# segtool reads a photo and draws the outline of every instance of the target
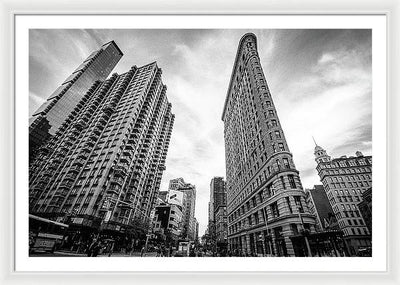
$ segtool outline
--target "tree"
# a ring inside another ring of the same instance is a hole
[[[187,227],[188,226],[184,225],[181,232],[179,236],[180,239],[187,239]]]

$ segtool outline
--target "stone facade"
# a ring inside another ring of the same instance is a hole
[[[231,77],[223,112],[222,118],[224,125],[228,226],[228,242],[231,250],[239,251],[245,254],[256,254],[267,253],[282,256],[294,256],[294,251],[290,236],[295,235],[303,226],[313,232],[316,218],[310,214],[306,204],[304,191],[284,134],[283,130],[264,75],[257,50],[257,42],[254,34],[245,34],[240,41]],[[299,216],[299,212],[302,217],[303,224]],[[265,220],[265,213],[267,217],[267,224]],[[271,248],[273,252],[267,252]]]
[[[361,152],[357,151],[355,157],[350,157],[344,156],[332,159],[322,147],[316,145],[314,153],[317,164],[317,170],[340,228],[343,232],[344,236],[350,255],[355,255],[362,254],[363,251],[371,249],[371,234],[360,212],[358,205],[362,199],[362,194],[368,189],[372,187],[372,156],[364,156]]]

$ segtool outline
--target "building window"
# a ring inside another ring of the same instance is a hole
[[[301,202],[301,197],[299,196],[294,196],[294,198],[296,205],[300,212],[300,213],[304,213],[304,210],[303,206]]]
[[[280,171],[281,169],[280,162],[278,158],[276,161],[277,170]]]
[[[261,204],[263,201],[263,192],[262,189],[259,193],[259,198]]]
[[[279,210],[278,207],[277,202],[275,202],[271,204],[270,207],[273,217],[276,218],[280,216],[279,214]]]
[[[291,206],[289,197],[286,197],[286,202],[289,209],[290,213],[293,213],[292,207]]]
[[[281,138],[281,135],[279,130],[276,130],[275,133],[275,137],[277,138]]]
[[[278,144],[280,151],[285,151],[284,144],[283,143],[280,143]]]
[[[258,212],[254,213],[255,224],[259,224],[259,219]]]
[[[290,168],[289,161],[287,158],[283,158],[283,162],[285,169],[289,169]]]
[[[284,182],[284,178],[282,175],[280,178],[283,189],[286,189],[285,180]]]
[[[296,224],[290,224],[291,230],[293,235],[298,235],[299,234],[298,229]]]
[[[296,184],[294,179],[294,175],[288,175],[288,179],[289,181],[290,187],[294,189],[296,188]]]
[[[246,206],[248,211],[250,210],[250,203],[248,202],[246,202]]]

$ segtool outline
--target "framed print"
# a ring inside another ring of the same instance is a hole
[[[395,139],[388,137],[392,98],[387,83],[393,72],[387,60],[391,53],[387,13],[323,13],[319,14],[269,13],[192,13],[17,13],[13,14],[13,69],[14,143],[14,183],[12,199],[13,278],[40,273],[75,274],[116,274],[126,281],[154,274],[170,274],[171,282],[178,273],[201,274],[205,280],[213,273],[229,280],[234,273],[280,281],[291,282],[291,276],[307,273],[319,273],[360,282],[368,273],[374,281],[393,282],[397,276],[391,268],[391,245],[388,240],[397,228],[388,222],[389,205],[397,198],[390,189],[393,184],[388,178],[393,160],[391,145]]]

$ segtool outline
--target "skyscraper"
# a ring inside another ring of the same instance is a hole
[[[311,214],[315,215],[317,219],[316,220],[316,225],[319,231],[331,229],[338,229],[338,226],[336,218],[333,214],[333,210],[330,204],[326,193],[322,185],[314,185],[313,189],[306,189],[306,198],[307,204]]]
[[[196,198],[196,188],[195,186],[188,183],[183,187],[182,187],[177,190],[183,192],[186,198],[184,198],[184,203],[185,203],[183,216],[184,226],[186,227],[188,239],[193,241],[195,240],[196,228],[195,214]]]
[[[372,187],[372,157],[363,155],[360,151],[356,151],[356,156],[347,157],[343,156],[333,159],[327,154],[326,150],[316,144],[314,152],[318,174],[326,192],[340,228],[343,232],[350,254],[351,255],[361,254],[362,252],[371,248],[371,234],[362,215],[358,206],[362,199],[363,193]]]
[[[211,215],[208,220],[214,221],[215,219],[214,215],[215,215],[216,208],[221,205],[226,205],[226,191],[225,182],[223,178],[224,177],[213,177],[210,183],[210,210],[209,215]]]
[[[71,229],[77,229],[83,235],[96,231],[126,233],[136,232],[135,236],[145,235],[148,227],[151,213],[156,203],[173,125],[174,119],[166,94],[166,88],[161,79],[162,70],[154,62],[141,67],[134,66],[127,72],[120,75],[114,74],[105,81],[96,81],[94,85],[81,95],[82,99],[70,113],[57,132],[40,151],[30,167],[30,213],[69,223]]]
[[[290,237],[296,235],[303,230],[314,231],[315,219],[309,212],[305,200],[305,194],[281,125],[260,63],[260,59],[257,51],[257,40],[254,34],[248,33],[241,38],[236,56],[222,115],[224,126],[228,223],[228,242],[231,250],[246,253],[260,254],[264,253],[282,256],[295,256],[295,251]]]
[[[211,238],[216,245],[215,249],[219,252],[226,250],[227,242],[227,228],[226,201],[226,187],[223,177],[213,177],[210,183],[210,191],[209,214],[209,222],[208,227]]]
[[[104,81],[109,75],[119,61],[123,54],[114,41],[110,41],[102,46],[100,49],[93,52],[76,69],[48,98],[33,115],[30,120],[29,135],[29,154],[31,162],[38,150],[50,137],[54,136],[70,114],[82,100],[86,92],[97,81]]]

